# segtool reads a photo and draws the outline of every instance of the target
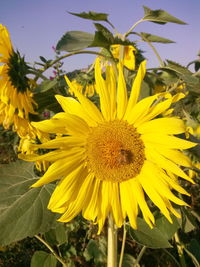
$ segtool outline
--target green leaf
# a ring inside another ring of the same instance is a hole
[[[1,212],[0,221],[0,245],[6,245],[12,242],[20,240],[28,236],[33,236],[36,234],[45,232],[56,226],[56,214],[49,211],[47,208],[48,203],[55,186],[51,184],[38,188],[34,188],[30,189],[30,186],[37,181],[36,177],[33,170],[35,164],[21,161],[19,161],[6,165],[1,165],[0,184],[0,214]]]
[[[158,229],[162,232],[163,236],[165,236],[167,240],[169,240],[173,237],[176,232],[180,227],[179,223],[177,219],[174,215],[171,215],[171,216],[173,223],[172,225],[169,221],[168,221],[164,215],[162,215],[157,218],[155,224]]]
[[[137,35],[139,35],[143,40],[144,41],[154,42],[161,43],[175,43],[175,42],[169,39],[155,35],[153,35],[149,33],[141,32],[142,33],[137,33]]]
[[[200,67],[200,60],[196,60],[195,63],[195,67],[194,65],[195,71],[195,72],[199,71]]]
[[[39,57],[42,62],[46,63],[48,60],[47,60],[42,56]]]
[[[138,228],[139,229],[135,230],[130,227],[130,234],[133,239],[140,244],[144,245],[150,248],[168,248],[172,247],[165,236],[163,236],[163,232],[162,232],[155,226],[152,230],[143,219],[139,218],[137,220]]]
[[[95,26],[99,33],[100,31],[102,34],[111,45],[114,41],[114,37],[112,33],[104,26],[99,23],[94,23]]]
[[[96,31],[95,34],[94,39],[90,46],[91,47],[99,47],[108,48],[111,44],[107,38],[101,33],[103,32]]]
[[[45,92],[53,88],[55,88],[55,87],[58,83],[57,79],[52,79],[54,80],[45,80],[39,85],[35,88],[34,89],[34,93]]]
[[[179,78],[180,78],[187,83],[190,84],[194,85],[199,83],[199,79],[196,77],[194,77],[192,72],[185,67],[181,65],[180,64],[170,60],[166,60],[168,64],[161,68],[164,70],[169,70],[174,71],[177,75],[178,73]]]
[[[200,243],[195,239],[191,239],[191,240],[188,246],[188,250],[194,255],[198,263],[199,261],[200,263]]]
[[[107,23],[108,19],[108,14],[104,13],[97,13],[93,11],[89,11],[87,14],[86,12],[78,13],[68,12],[68,13],[82,18],[91,20],[96,21],[106,21]]]
[[[60,245],[64,244],[67,240],[67,237],[64,224],[62,223],[57,223],[57,227],[54,229],[49,229],[51,230],[47,232],[43,235],[45,235],[45,240],[46,238],[47,242],[53,245]]]
[[[56,100],[55,95],[56,94],[55,90],[51,89],[53,90],[48,90],[48,91],[35,94],[34,95],[34,99],[38,105],[37,111],[40,112],[41,112],[45,109],[47,109],[53,111],[55,113],[62,111],[61,107],[60,106]]]
[[[31,267],[56,267],[57,263],[57,259],[51,254],[47,253],[43,251],[36,251],[33,256],[31,260]]]
[[[173,16],[167,12],[163,10],[160,9],[156,10],[152,10],[149,8],[145,6],[143,6],[145,14],[145,15],[143,19],[149,21],[161,24],[164,24],[169,22],[171,23],[184,24],[188,24]]]
[[[67,31],[58,43],[56,47],[56,50],[70,52],[84,49],[90,46],[94,39],[94,35],[90,33],[86,32],[78,31]]]
[[[136,265],[134,265],[136,260],[132,255],[125,253],[123,258],[122,267],[131,267],[135,266],[136,267],[140,267],[139,263]]]
[[[106,246],[107,246],[106,241],[104,237],[99,238],[99,240],[90,240],[83,254],[86,260],[87,261],[91,261],[89,260],[94,259],[94,262],[97,264],[101,264],[97,266],[102,266],[103,262],[105,265],[106,261],[106,253],[107,255]]]

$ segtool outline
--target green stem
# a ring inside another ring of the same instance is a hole
[[[126,232],[127,234],[125,223],[124,222],[123,233],[122,245],[121,250],[119,263],[119,267],[122,267],[123,260],[124,254],[125,245],[126,237]]]
[[[107,267],[116,267],[117,265],[117,230],[114,224],[114,222],[112,214],[109,214],[108,219],[108,242],[107,259]]]
[[[147,247],[145,246],[143,246],[136,260],[133,265],[133,267],[137,267],[137,266],[139,263]]]
[[[46,71],[49,68],[53,66],[53,65],[57,63],[61,60],[68,57],[79,54],[91,54],[105,57],[106,56],[102,54],[94,51],[76,51],[69,53],[62,56],[58,58],[57,58],[49,63],[49,64],[42,69],[39,70],[42,72]]]
[[[181,267],[187,267],[185,259],[183,250],[183,246],[181,245],[179,237],[177,231],[174,236],[176,243],[178,253],[180,261]]]
[[[138,24],[144,21],[143,17],[142,19],[141,19],[134,24],[124,35],[124,40],[126,36],[127,37],[133,30]]]
[[[56,252],[43,238],[38,235],[35,235],[36,238],[47,247],[50,251],[55,257],[62,265],[63,267],[67,267],[67,264],[66,263]]]
[[[172,259],[176,264],[178,267],[181,267],[179,263],[173,255],[166,250],[168,249],[163,249],[163,250],[168,256],[172,258]]]
[[[163,67],[164,65],[164,63],[156,49],[152,44],[152,43],[147,40],[149,39],[147,39],[143,36],[142,35],[142,40],[148,43],[148,44],[152,49],[156,56],[160,64],[160,67]]]

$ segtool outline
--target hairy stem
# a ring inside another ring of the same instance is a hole
[[[62,265],[63,267],[67,267],[67,265],[65,261],[63,260],[65,259],[62,259],[50,245],[40,236],[39,235],[35,235],[35,239],[36,238],[47,247],[50,251],[55,257]]]
[[[119,267],[122,267],[123,260],[124,254],[125,245],[126,237],[126,232],[127,234],[125,223],[124,221],[123,234],[122,245],[121,250],[119,263]]]
[[[117,265],[117,230],[115,226],[112,214],[109,214],[108,219],[108,243],[107,260],[107,267],[116,267]]]
[[[134,24],[124,35],[124,39],[129,35],[138,24],[144,21],[143,17],[142,19],[141,19]]]
[[[137,266],[139,263],[147,247],[145,246],[143,246],[134,264],[133,263],[133,267],[137,267]]]

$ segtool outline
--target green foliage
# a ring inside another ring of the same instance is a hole
[[[123,258],[122,267],[133,267],[136,260],[132,255],[125,253]],[[140,267],[139,263],[134,267]]]
[[[86,261],[90,261],[92,259],[94,260],[95,266],[100,267],[104,264],[106,264],[107,246],[106,240],[105,237],[101,237],[100,239],[96,240],[90,240],[88,243],[83,255],[85,256]]]
[[[165,43],[163,44],[171,43],[175,43],[175,42],[169,39],[155,35],[150,34],[150,33],[141,32],[139,33],[133,33],[141,37],[143,41],[153,42],[160,43]]]
[[[103,21],[107,22],[108,20],[108,14],[104,13],[99,13],[92,11],[88,11],[90,12],[85,13],[87,12],[78,13],[68,12],[68,13],[82,18],[91,20],[96,21]]]
[[[136,230],[129,228],[130,234],[133,239],[140,244],[152,248],[168,248],[172,247],[170,243],[168,241],[173,235],[177,230],[179,228],[179,224],[177,222],[175,218],[173,218],[174,223],[170,224],[164,217],[160,217],[156,222],[156,225],[152,230],[143,219],[139,218],[137,219],[138,229]]]
[[[110,44],[114,43],[114,37],[113,35],[106,27],[99,23],[94,23],[95,27],[99,33],[101,33],[104,38],[106,39],[108,44]]]
[[[153,22],[161,24],[172,23],[182,24],[186,24],[185,22],[173,16],[167,12],[163,10],[160,9],[156,10],[152,10],[146,6],[143,6],[145,15],[144,16],[144,20]]]
[[[51,254],[47,253],[43,251],[36,251],[33,256],[31,260],[31,267],[56,267],[57,263],[57,261],[55,257]]]
[[[50,229],[49,231],[44,234],[45,239],[49,244],[53,245],[57,245],[59,246],[65,243],[66,241],[67,243],[67,239],[66,228],[63,223],[57,223],[56,227],[54,229]]]
[[[92,43],[94,39],[94,35],[90,33],[79,31],[70,31],[66,32],[58,43],[56,47],[57,50],[70,52],[75,51],[81,50],[90,46]]]
[[[47,231],[56,225],[56,214],[51,212],[47,209],[47,205],[54,188],[54,186],[50,184],[39,188],[34,188],[30,189],[30,187],[37,179],[33,170],[34,165],[31,163],[27,163],[22,161],[18,161],[7,165],[1,165],[0,184],[0,210],[1,214],[0,219],[0,245],[6,245],[18,240],[20,240],[28,236],[34,236],[35,234],[42,233]]]

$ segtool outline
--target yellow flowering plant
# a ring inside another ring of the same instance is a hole
[[[41,63],[30,66],[12,46],[8,31],[5,26],[0,25],[0,108],[0,121],[1,129],[14,131],[18,137],[18,161],[1,166],[0,207],[1,212],[0,225],[0,245],[4,246],[27,237],[34,237],[43,243],[53,255],[49,256],[49,266],[55,266],[58,262],[64,266],[139,266],[139,261],[148,256],[145,252],[148,248],[164,248],[167,254],[162,254],[163,259],[170,262],[171,266],[178,265],[184,266],[186,253],[195,265],[198,259],[187,248],[179,233],[186,234],[185,226],[190,220],[195,230],[200,221],[197,210],[199,205],[194,206],[192,200],[192,188],[199,186],[199,177],[190,174],[195,171],[198,175],[198,165],[193,157],[199,157],[199,136],[193,136],[193,132],[188,130],[187,117],[192,116],[198,121],[197,107],[199,96],[195,90],[200,83],[199,76],[174,61],[162,60],[153,43],[171,43],[171,40],[151,34],[135,32],[136,25],[148,21],[164,24],[169,23],[186,24],[163,10],[154,10],[144,7],[144,17],[137,22],[124,34],[119,34],[105,13],[87,12],[70,14],[81,18],[95,21],[94,25],[97,31],[93,34],[77,31],[69,31],[58,41],[55,60],[50,60],[40,57]],[[94,56],[91,66],[67,74],[63,69],[62,62],[74,55],[83,53]],[[148,69],[148,63],[139,47],[137,38],[146,43],[154,52],[160,67]],[[41,253],[36,251],[31,261],[40,265]],[[47,78],[44,73],[48,69],[54,67],[54,77]],[[132,256],[129,252],[128,243],[137,248]],[[173,247],[178,256],[174,257],[167,249]],[[188,109],[193,104],[193,112],[188,115]],[[125,243],[128,235],[129,241]],[[118,246],[122,249],[119,253]],[[60,55],[64,51],[68,53]]]

